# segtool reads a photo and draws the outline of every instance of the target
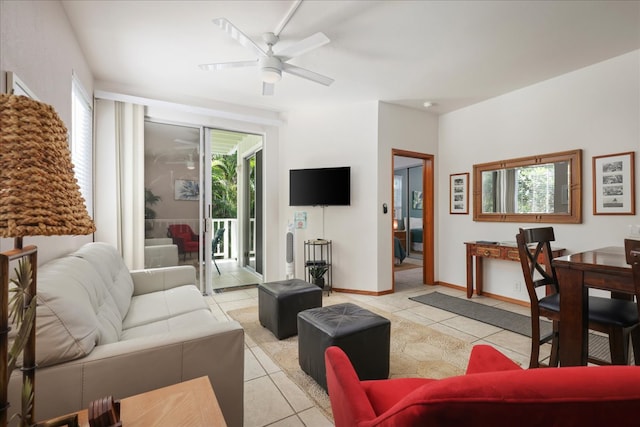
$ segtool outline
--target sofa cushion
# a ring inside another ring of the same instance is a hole
[[[137,326],[124,330],[121,337],[122,341],[145,337],[152,335],[167,333],[173,331],[188,330],[195,325],[201,327],[204,325],[210,325],[213,329],[218,323],[208,308],[194,311]]]
[[[122,321],[119,311],[104,282],[90,263],[83,259],[71,256],[67,256],[50,262],[42,266],[38,272],[38,303],[36,325],[37,323],[37,364],[42,367],[85,356],[98,344],[118,341],[122,328]]]
[[[74,253],[73,255],[87,260],[102,278],[107,288],[119,310],[121,319],[125,317],[129,309],[129,305],[133,294],[133,282],[130,273],[121,256],[114,246],[101,242],[93,242],[85,245]]]
[[[126,330],[135,327],[163,320],[189,312],[203,309],[209,310],[208,306],[197,287],[193,285],[185,285],[165,290],[139,295],[132,297],[129,311],[123,321],[123,329]]]

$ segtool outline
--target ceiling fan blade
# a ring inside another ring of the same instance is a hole
[[[197,145],[200,143],[197,141],[191,141],[177,138],[172,141],[179,144],[195,145]]]
[[[271,83],[267,83],[263,82],[263,90],[262,94],[266,96],[269,96],[274,94],[274,91],[275,85]]]
[[[218,26],[224,31],[231,37],[237,41],[242,45],[254,51],[255,54],[259,56],[261,55],[265,56],[266,54],[257,44],[236,27],[229,21],[225,18],[217,18],[213,20],[214,24]]]
[[[315,82],[323,85],[327,86],[331,85],[335,80],[306,69],[299,67],[286,63],[282,63],[282,69],[283,71]]]
[[[320,47],[330,42],[330,40],[323,32],[319,32],[302,40],[276,53],[276,54],[283,62],[295,57],[299,56],[312,50]]]
[[[229,68],[235,68],[242,67],[255,66],[259,63],[257,59],[255,60],[238,61],[230,62],[220,63],[200,64],[199,67],[204,70],[211,71],[224,69]]]

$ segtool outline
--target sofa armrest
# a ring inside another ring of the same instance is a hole
[[[130,271],[134,286],[134,290],[133,295],[139,295],[154,292],[167,290],[176,287],[190,284],[195,286],[196,280],[196,271],[194,266],[174,266],[169,267],[150,269],[136,270]]]
[[[523,368],[494,348],[488,345],[475,345],[472,349],[466,372],[468,374],[514,370],[521,370]]]
[[[179,265],[178,249],[177,245],[171,244],[166,245],[159,245],[145,246],[144,251],[144,259],[145,269],[152,268],[175,266]]]
[[[38,369],[36,398],[38,419],[45,419],[86,408],[92,400],[111,395],[117,400],[205,375],[209,377],[227,424],[239,427],[243,426],[244,348],[244,332],[239,323],[232,321],[205,325],[196,325],[192,328],[98,346],[86,357],[60,364]],[[21,373],[17,369],[11,377],[10,392],[11,400],[18,403],[12,406],[12,412],[19,409],[19,393],[21,385]]]

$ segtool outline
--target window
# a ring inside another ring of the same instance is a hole
[[[74,165],[74,172],[79,185],[82,196],[84,197],[87,210],[92,218],[93,216],[93,185],[92,178],[93,174],[92,115],[92,105],[89,98],[75,74],[72,77],[72,114],[71,147],[72,161]]]

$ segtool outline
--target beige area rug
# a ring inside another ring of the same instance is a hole
[[[358,302],[358,305],[385,317],[391,321],[390,364],[390,378],[407,377],[443,378],[463,374],[466,367],[471,348],[468,343],[437,331],[373,307]],[[283,371],[293,382],[297,384],[326,415],[332,419],[330,402],[327,394],[313,379],[301,370],[298,361],[298,340],[296,336],[280,341],[267,329],[261,326],[258,319],[258,307],[251,307],[229,311],[228,314],[242,325],[246,333]]]

